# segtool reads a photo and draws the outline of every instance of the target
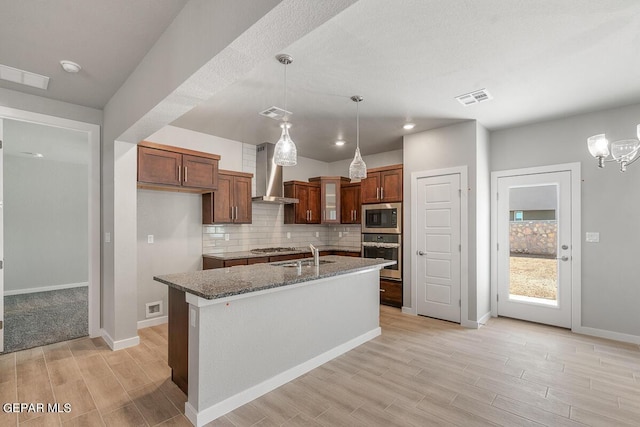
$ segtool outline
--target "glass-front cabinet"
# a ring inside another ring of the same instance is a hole
[[[309,182],[316,182],[320,183],[321,197],[321,223],[326,224],[341,224],[341,209],[340,205],[341,185],[347,184],[351,181],[345,177],[316,177],[309,179]]]

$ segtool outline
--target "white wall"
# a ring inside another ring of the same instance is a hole
[[[452,167],[467,166],[470,191],[468,193],[468,245],[469,272],[468,297],[468,313],[462,313],[463,321],[466,314],[469,320],[477,320],[476,263],[477,238],[476,233],[476,189],[478,172],[476,166],[477,159],[476,124],[475,120],[405,136],[403,144],[404,182],[403,212],[404,243],[403,306],[411,307],[411,271],[412,265],[411,244],[412,240],[411,219],[412,202],[411,197],[411,173]]]
[[[65,129],[12,120],[4,120],[4,206],[5,292],[19,292],[44,287],[88,283],[88,149],[86,134]],[[84,163],[73,163],[52,158],[47,151],[44,158],[35,158],[20,154],[21,150],[31,152],[41,144],[57,147],[62,151],[73,150],[69,157],[84,158]]]
[[[6,89],[0,87],[0,106],[8,107],[30,112],[38,113],[93,124],[101,125],[103,120],[103,114],[101,110],[91,108],[68,103]]]
[[[469,276],[470,287],[475,280],[477,307],[477,315],[475,321],[490,313],[490,298],[491,294],[490,279],[490,166],[490,150],[489,132],[481,125],[476,122],[476,204],[476,277]]]
[[[167,315],[167,286],[153,280],[153,276],[181,272],[201,270],[202,240],[201,211],[201,196],[197,194],[143,190],[139,189],[137,193],[138,210],[137,227],[137,315],[138,321],[145,319],[145,303],[163,301],[164,311],[161,315]],[[148,244],[148,235],[153,235],[154,243]]]
[[[640,164],[630,166],[625,174],[620,174],[615,164],[607,164],[605,169],[598,169],[595,160],[588,153],[586,139],[591,135],[605,133],[610,141],[636,137],[636,126],[640,121],[640,104],[508,129],[491,132],[491,170],[502,170],[574,162],[581,162],[582,190],[582,232],[595,231],[600,232],[600,243],[582,243],[582,326],[640,337],[640,312],[638,305],[640,290],[636,268],[640,238],[638,219],[640,211]]]

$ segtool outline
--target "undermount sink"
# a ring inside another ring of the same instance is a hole
[[[303,267],[314,266],[314,262],[313,259],[303,259],[301,260],[296,260],[274,263],[271,265],[282,267],[296,267],[300,266]],[[333,263],[336,261],[323,260],[319,260],[320,265],[329,263]]]

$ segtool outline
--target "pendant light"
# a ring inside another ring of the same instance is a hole
[[[357,129],[356,148],[354,158],[349,167],[349,177],[353,182],[357,182],[367,177],[367,170],[366,165],[361,156],[359,148],[359,103],[364,99],[360,96],[355,95],[350,98],[356,103],[357,111],[357,121],[356,119]]]
[[[276,55],[276,59],[284,66],[284,109],[285,111],[282,124],[279,126],[283,129],[279,140],[277,141],[274,152],[274,164],[281,166],[295,166],[297,163],[297,150],[295,144],[289,134],[289,129],[291,125],[288,121],[288,114],[286,102],[286,91],[287,87],[286,74],[286,66],[292,63],[293,59],[290,55],[284,54]]]

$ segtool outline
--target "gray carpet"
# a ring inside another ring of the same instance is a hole
[[[5,312],[4,351],[7,353],[76,338],[88,335],[88,287],[79,287],[68,289],[8,296],[4,296]]]

